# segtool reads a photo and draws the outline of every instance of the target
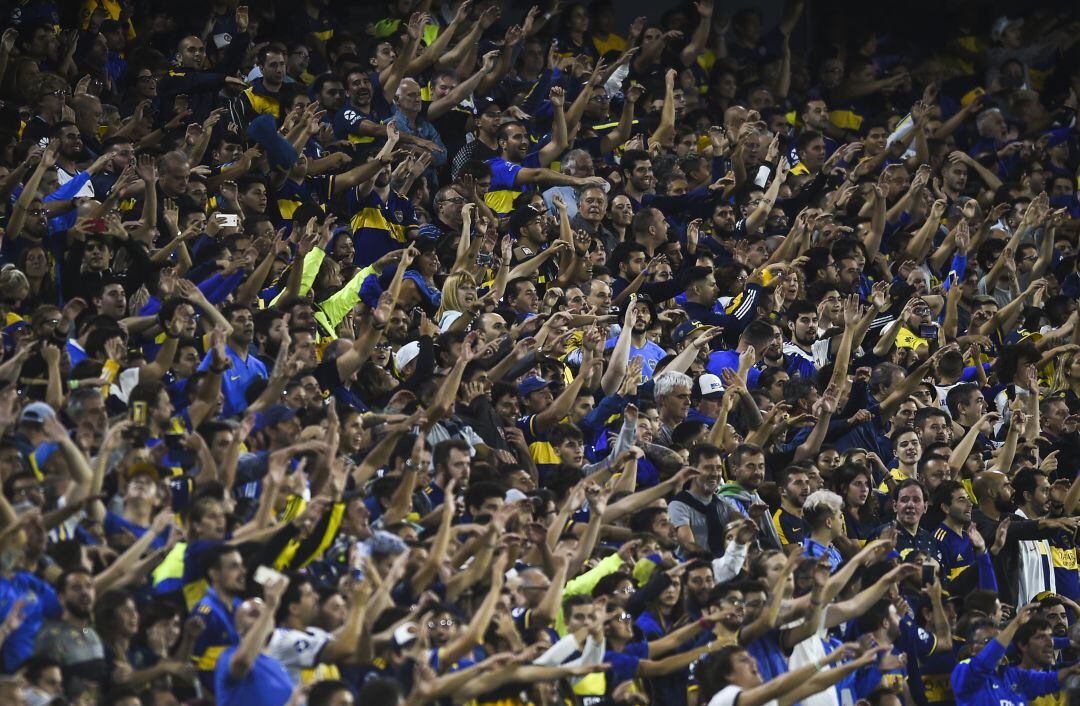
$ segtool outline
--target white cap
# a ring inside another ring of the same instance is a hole
[[[418,357],[420,350],[419,342],[415,341],[411,341],[403,346],[395,353],[394,358],[396,367],[399,373],[411,362]]]
[[[724,392],[724,388],[720,378],[714,374],[708,373],[704,373],[698,377],[697,381],[699,393],[701,397],[710,397],[722,394]]]

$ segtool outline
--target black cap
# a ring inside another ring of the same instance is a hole
[[[521,229],[531,221],[538,218],[542,215],[539,211],[530,205],[523,205],[514,209],[511,213],[508,220],[508,231],[510,235],[516,237]]]

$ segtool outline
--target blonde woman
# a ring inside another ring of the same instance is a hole
[[[1071,413],[1077,413],[1080,409],[1080,351],[1072,350],[1063,355],[1060,360],[1056,361],[1053,382],[1053,390],[1051,394],[1063,396]]]
[[[477,284],[475,278],[471,273],[464,271],[451,273],[446,279],[443,286],[441,303],[435,318],[441,331],[448,331],[458,320],[463,323],[456,328],[463,328],[464,324],[471,320],[478,307]]]

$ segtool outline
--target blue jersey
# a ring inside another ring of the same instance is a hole
[[[21,600],[25,603],[22,611],[24,619],[20,627],[8,636],[2,646],[3,670],[5,674],[14,674],[33,652],[35,640],[45,621],[59,619],[62,613],[62,609],[54,591],[47,583],[27,572],[20,571],[9,577],[0,577],[0,621],[6,619],[16,601]]]
[[[239,637],[233,623],[235,612],[241,603],[241,599],[234,599],[231,605],[226,606],[211,587],[197,604],[192,612],[202,620],[206,627],[195,640],[193,656],[201,680],[206,688],[214,688],[216,679],[215,670],[220,666],[220,662],[228,662],[224,655],[228,648],[239,645]]]
[[[667,355],[667,351],[651,341],[646,340],[643,346],[638,348],[631,342],[629,350],[629,360],[633,360],[636,357],[640,357],[643,363],[642,372],[642,383],[652,379],[654,370],[659,361]],[[610,350],[616,345],[617,337],[612,337],[605,344],[605,350]]]
[[[957,706],[1022,706],[1032,699],[1061,690],[1057,673],[1023,669],[1011,666],[998,667],[1007,649],[995,638],[989,642],[977,656],[959,662],[952,673],[951,684]]]
[[[240,680],[233,680],[229,674],[229,663],[236,649],[234,645],[223,652],[214,672],[214,685],[217,706],[284,706],[290,699],[294,686],[287,670],[278,660],[265,654],[258,654],[248,674]]]

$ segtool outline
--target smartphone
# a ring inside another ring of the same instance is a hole
[[[239,227],[239,216],[236,214],[219,214],[219,222],[222,227]]]
[[[256,570],[253,577],[255,582],[265,586],[275,579],[284,578],[284,574],[266,566],[259,566]]]
[[[922,585],[927,586],[934,584],[935,574],[935,567],[931,564],[922,564]]]
[[[146,426],[147,422],[147,407],[146,402],[137,401],[132,403],[130,411],[130,418],[134,425],[139,426]]]
[[[183,434],[173,432],[169,432],[164,435],[164,441],[167,448],[171,451],[178,451],[182,450]]]
[[[99,218],[90,221],[86,226],[85,230],[89,233],[103,233],[107,230],[107,226],[103,218]]]
[[[920,337],[926,339],[937,339],[937,326],[934,324],[924,324],[920,326]]]

